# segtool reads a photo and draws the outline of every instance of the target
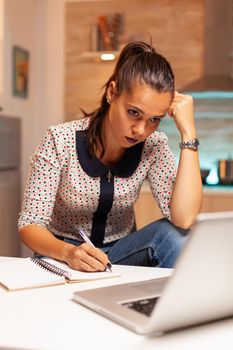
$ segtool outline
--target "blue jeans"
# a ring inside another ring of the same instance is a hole
[[[175,262],[181,251],[186,240],[186,236],[187,230],[183,230],[174,226],[168,219],[160,219],[148,225],[137,231],[131,233],[125,237],[105,245],[100,249],[107,254],[111,263],[116,264],[124,265],[145,266],[167,268],[171,268],[174,266]],[[78,245],[81,243],[73,240],[63,239],[67,242]]]

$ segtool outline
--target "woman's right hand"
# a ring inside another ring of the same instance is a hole
[[[68,264],[72,268],[77,270],[91,272],[100,271],[104,271],[109,260],[107,255],[97,248],[93,247],[86,243],[80,244],[82,245],[77,246],[67,243],[66,244],[63,250],[63,255],[62,260]]]

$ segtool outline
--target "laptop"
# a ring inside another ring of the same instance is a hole
[[[74,292],[73,296],[74,300],[139,334],[155,334],[160,335],[165,332],[186,327],[233,316],[233,212],[227,212],[200,214],[190,233],[183,249],[178,259],[173,272],[169,277],[100,288],[84,291]]]

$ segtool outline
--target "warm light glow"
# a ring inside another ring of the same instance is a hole
[[[111,53],[104,53],[100,55],[101,59],[102,60],[106,61],[110,60],[114,60],[115,59],[115,55]]]

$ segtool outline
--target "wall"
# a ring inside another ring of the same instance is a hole
[[[230,51],[233,50],[233,16],[233,0],[226,0],[222,1],[218,0],[205,0],[205,44],[204,67],[204,71],[205,75],[229,75],[230,71]]]
[[[48,125],[56,124],[63,121],[63,42],[62,37],[63,25],[60,25],[63,15],[63,2],[60,1],[60,6],[56,7],[57,1],[38,0],[2,0],[0,5],[4,5],[2,14],[4,18],[3,26],[1,27],[3,35],[3,50],[2,54],[3,62],[3,68],[0,72],[2,80],[2,91],[0,91],[0,104],[4,109],[2,114],[6,115],[11,115],[20,117],[22,122],[22,143],[21,147],[22,161],[21,173],[22,175],[22,193],[23,193],[26,181],[30,156],[34,151],[46,129]],[[24,99],[12,96],[12,45],[17,45],[28,50],[30,54],[29,81],[29,94],[28,98]],[[22,250],[23,255],[27,254],[27,249]]]
[[[34,137],[33,132],[35,95],[34,91],[35,81],[35,72],[34,57],[36,49],[34,40],[36,31],[35,24],[36,2],[28,0],[22,0],[22,4],[16,1],[5,1],[4,16],[5,23],[4,34],[4,69],[3,92],[3,98],[2,105],[4,109],[4,114],[17,116],[21,118],[22,122],[22,167],[23,171],[29,157]],[[30,90],[28,99],[23,99],[12,96],[12,49],[13,45],[17,45],[30,51],[30,75],[29,88]]]
[[[47,126],[63,120],[63,111],[62,94],[63,82],[61,78],[57,79],[56,72],[60,72],[60,67],[64,64],[58,59],[63,55],[57,55],[57,46],[52,44],[55,34],[55,42],[62,46],[62,41],[57,39],[55,31],[51,29],[57,17],[51,15],[51,5],[55,3],[54,1],[20,0],[5,0],[4,17],[5,24],[4,33],[4,65],[3,92],[1,98],[1,104],[4,109],[4,114],[19,116],[22,121],[22,186],[24,187],[26,180],[29,158],[39,141]],[[29,50],[30,54],[29,83],[29,97],[25,99],[12,96],[12,45],[17,45]],[[60,24],[55,23],[54,29]]]
[[[82,52],[90,50],[90,36],[91,29],[96,22],[99,15],[110,15],[115,12],[119,12],[123,14],[124,21],[123,26],[124,30],[123,41],[125,43],[130,40],[137,40],[139,39],[148,40],[150,32],[155,47],[164,55],[168,58],[172,65],[176,76],[176,86],[178,89],[184,85],[202,76],[203,68],[204,34],[204,0],[198,0],[194,1],[190,0],[185,1],[181,0],[169,1],[135,0],[129,3],[123,0],[111,1],[111,6],[107,6],[107,1],[99,1],[97,6],[93,6],[93,2],[86,2],[68,3],[66,7],[66,75],[65,108],[67,120],[76,118],[80,111],[80,106],[89,111],[93,109],[100,97],[99,93],[102,86],[104,84],[114,68],[114,63],[95,63],[94,60],[89,61],[82,58]]]

